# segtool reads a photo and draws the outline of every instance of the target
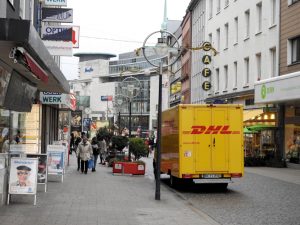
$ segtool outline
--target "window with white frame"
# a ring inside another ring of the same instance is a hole
[[[228,88],[228,65],[225,65],[224,68],[224,90],[225,92]]]
[[[300,1],[300,0],[288,0],[288,5],[290,5]]]
[[[257,26],[256,31],[258,33],[262,31],[262,2],[258,2],[260,3],[256,4],[257,22]]]
[[[217,46],[216,46],[218,51],[220,51],[220,28],[216,30],[216,35],[217,41],[216,39],[217,44],[216,42]]]
[[[213,12],[213,0],[209,0],[209,18],[212,18]]]
[[[261,61],[261,53],[257,53],[256,55],[256,59],[257,73],[257,79],[258,81],[261,80],[261,64],[262,66]]]
[[[270,63],[271,69],[270,67],[271,71],[270,69],[271,74],[270,77],[275,77],[276,75],[276,48],[274,47],[275,48],[271,48],[270,51]]]
[[[271,5],[270,9],[271,11],[271,15],[270,22],[271,26],[276,24],[276,18],[277,14],[276,9],[276,1],[278,0],[269,0],[271,1]]]
[[[245,11],[245,39],[249,38],[250,34],[250,10],[246,10],[248,11]]]
[[[237,80],[238,74],[237,61],[235,61],[234,64],[234,69],[233,67],[234,71],[234,76],[233,83],[234,81],[233,86],[235,89],[237,86]]]
[[[217,6],[216,4],[217,13],[219,13],[221,9],[221,0],[217,0]]]
[[[234,20],[235,32],[234,39],[235,37],[234,44],[238,43],[238,36],[239,32],[238,27],[238,17],[235,17]]]
[[[220,82],[219,78],[220,80],[219,74],[220,76],[219,72],[219,68],[217,68],[216,70],[216,74],[215,78],[216,76],[215,85],[215,92],[218,92],[219,90],[219,85],[220,84],[219,80]]]
[[[228,47],[229,31],[229,27],[227,26],[229,26],[227,22],[224,27],[225,33],[225,41],[224,46],[225,44],[224,49],[225,49],[229,48]]]
[[[291,46],[291,63],[299,63],[300,61],[300,36],[299,36],[295,38],[290,40]]]
[[[250,71],[249,64],[249,57],[245,57],[247,58],[244,58],[244,69],[245,77],[244,75],[245,79],[245,85],[248,85],[249,83],[250,72],[249,69]]]

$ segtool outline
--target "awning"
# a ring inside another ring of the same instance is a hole
[[[272,125],[259,124],[255,125],[247,127],[247,129],[253,132],[258,132],[264,130],[276,129],[277,127],[273,125]]]
[[[249,134],[258,133],[256,131],[252,131],[246,127],[244,127],[243,132],[245,134]]]
[[[15,70],[30,81],[37,85],[38,91],[44,91],[65,93],[69,93],[70,88],[68,82],[61,71],[59,67],[45,46],[38,33],[29,20],[10,19],[6,18],[0,18],[0,60],[9,67]],[[20,48],[20,47],[24,49],[27,55],[26,59],[28,64],[27,66],[17,61],[14,54],[14,49]],[[45,82],[47,76],[49,82]]]
[[[243,115],[243,120],[244,122],[254,118],[257,116],[261,115],[263,113],[263,109],[253,109],[249,110],[244,110]]]

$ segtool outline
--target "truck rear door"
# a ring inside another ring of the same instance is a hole
[[[228,125],[228,123],[227,108],[212,108],[212,121],[211,126],[212,124],[214,132],[213,130],[211,133],[212,144],[211,153],[211,159],[212,171],[217,172],[228,171],[228,135],[230,134],[226,134],[226,130],[224,133],[220,133],[223,131],[224,127]]]
[[[202,107],[200,108],[195,108],[194,125],[194,132],[193,136],[196,144],[195,145],[195,150],[194,150],[196,154],[195,163],[195,169],[197,172],[206,171],[211,171],[212,167],[211,161],[212,163],[211,146],[211,135],[204,134],[203,130],[209,126],[210,126],[211,122],[211,108],[207,107],[207,108]]]

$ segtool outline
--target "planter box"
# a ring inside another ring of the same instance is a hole
[[[145,165],[136,163],[134,162],[114,162],[113,165],[113,173],[131,174],[134,175],[144,175],[145,173]]]

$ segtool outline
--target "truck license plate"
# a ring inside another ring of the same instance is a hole
[[[201,177],[208,179],[217,178],[221,178],[221,175],[219,174],[203,174],[203,176]]]

